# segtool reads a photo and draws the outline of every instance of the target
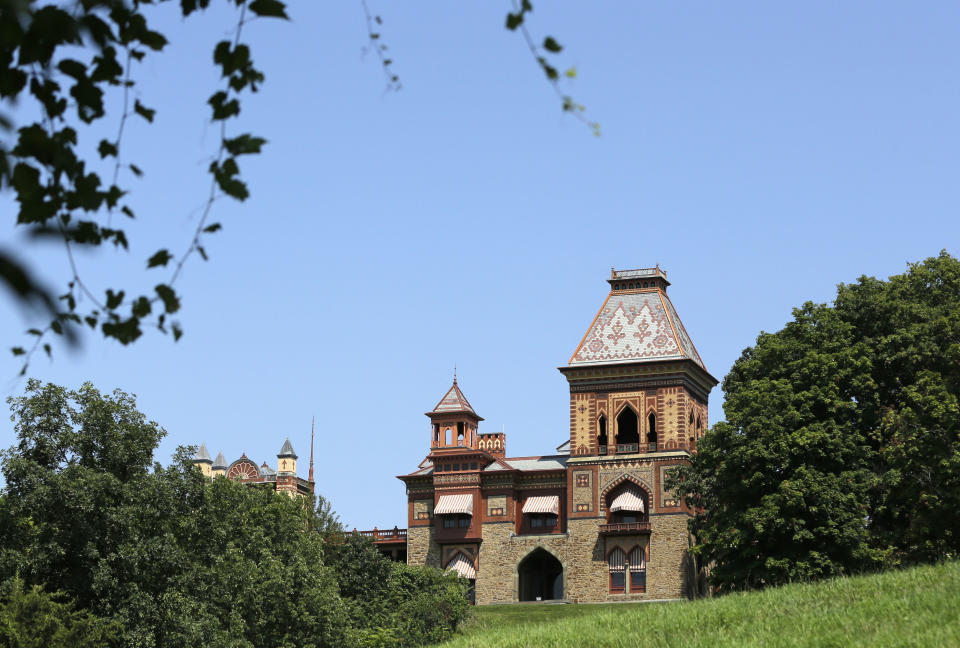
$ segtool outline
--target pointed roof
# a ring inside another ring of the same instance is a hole
[[[468,413],[482,420],[476,413],[463,394],[458,385],[455,377],[452,386],[433,410],[428,414],[464,413]]]
[[[569,366],[580,366],[616,363],[689,359],[705,370],[704,365],[666,292],[666,282],[625,283],[620,274],[642,272],[638,271],[615,271],[611,291],[580,344],[569,361]],[[657,277],[663,272],[657,267]]]
[[[194,461],[198,461],[210,463],[213,462],[206,447],[202,442],[194,458]]]
[[[220,451],[215,459],[214,459],[212,468],[217,469],[226,469],[227,465],[222,451]]]
[[[284,443],[277,458],[290,457],[297,460],[297,456],[293,449],[289,438],[287,438]]]

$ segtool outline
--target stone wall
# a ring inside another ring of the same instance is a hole
[[[592,602],[680,598],[686,596],[688,532],[686,515],[651,516],[650,556],[647,566],[647,587],[645,593],[629,594],[610,594],[606,558],[606,540],[597,532],[604,520],[600,518],[569,520],[567,534],[515,536],[513,524],[483,524],[475,599],[478,604],[518,602],[518,563],[539,546],[555,556],[564,567],[564,597],[571,602]],[[646,543],[646,537],[636,539],[642,544]]]
[[[680,598],[688,595],[688,583],[691,579],[690,568],[687,551],[689,547],[689,535],[687,523],[690,518],[685,514],[673,514],[667,515],[651,516],[650,552],[647,567],[647,591],[645,598],[663,599]]]
[[[411,565],[425,565],[440,568],[440,547],[433,539],[434,534],[432,526],[419,526],[407,528],[407,563]]]

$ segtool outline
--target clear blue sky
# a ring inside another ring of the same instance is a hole
[[[566,47],[557,64],[577,67],[579,78],[565,87],[603,127],[600,139],[562,111],[519,36],[502,28],[510,3],[389,2],[370,0],[404,89],[388,94],[376,59],[361,52],[367,40],[359,2],[290,2],[291,22],[255,21],[244,33],[268,79],[261,92],[245,102],[240,125],[270,140],[263,154],[243,165],[253,193],[247,203],[218,202],[213,217],[225,227],[207,242],[211,262],[191,261],[182,280],[184,338],[178,343],[150,333],[129,349],[89,336],[80,352],[57,348],[53,362],[37,356],[29,374],[74,388],[87,379],[106,392],[116,387],[137,394],[139,407],[169,431],[158,456],[165,463],[176,445],[206,443],[211,452],[271,462],[288,435],[306,468],[311,416],[317,419],[317,482],[349,528],[405,524],[405,490],[393,476],[413,470],[428,450],[427,412],[442,398],[456,363],[461,386],[490,432],[505,427],[510,455],[547,454],[568,436],[567,384],[555,368],[566,363],[607,294],[609,269],[661,265],[669,272],[671,297],[708,368],[719,380],[761,330],[778,330],[803,301],[831,301],[837,285],[865,274],[884,278],[944,249],[960,255],[960,82],[960,6],[956,3],[833,2],[537,3],[528,25],[535,36],[553,35]],[[91,284],[151,286],[162,278],[141,270],[157,247],[185,248],[207,189],[206,165],[217,140],[204,101],[218,85],[211,49],[231,25],[224,1],[214,12],[183,23],[171,2],[156,13],[171,41],[168,53],[136,70],[143,103],[159,110],[153,127],[131,120],[124,144],[146,170],[133,198],[138,211],[130,255],[104,251],[81,259],[81,271]],[[35,324],[6,299],[0,302],[0,331],[6,347],[26,343],[21,331]],[[32,265],[52,281],[66,276],[66,261],[55,248],[29,252]],[[21,393],[16,360],[0,354],[4,395]],[[711,395],[711,424],[722,418],[720,388]],[[2,243],[21,245],[8,217]],[[12,443],[12,424],[0,424],[0,445]]]

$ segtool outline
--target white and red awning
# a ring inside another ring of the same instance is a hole
[[[548,514],[559,515],[559,496],[553,495],[551,496],[538,496],[528,497],[523,504],[522,511],[523,514],[537,513],[544,513]]]
[[[470,560],[460,553],[447,565],[447,569],[455,571],[460,577],[468,579],[476,579],[476,570]]]
[[[644,503],[638,487],[629,487],[618,495],[611,503],[609,507],[610,512],[624,511],[645,512]]]
[[[446,495],[440,496],[434,510],[434,515],[457,514],[465,514],[473,516],[473,495],[470,493],[462,493],[464,494]]]

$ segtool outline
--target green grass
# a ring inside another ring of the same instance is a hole
[[[784,647],[836,647],[859,646],[882,647],[960,647],[960,562],[861,577],[844,578],[811,584],[801,584],[752,593],[731,595],[694,602],[634,604],[574,605],[513,605],[480,607],[463,629],[463,635],[442,645],[447,648],[495,648],[518,647],[556,648],[588,646],[592,648],[623,647],[693,647],[716,648],[749,646]]]

